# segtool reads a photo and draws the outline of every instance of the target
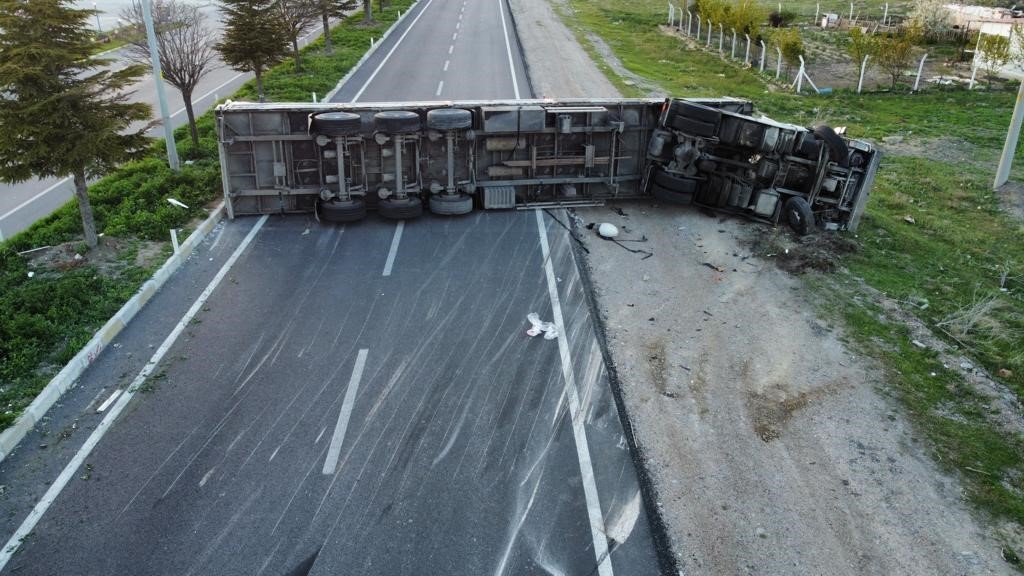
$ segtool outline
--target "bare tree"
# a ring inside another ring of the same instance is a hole
[[[283,28],[292,45],[293,57],[295,65],[295,72],[299,72],[301,68],[301,54],[299,48],[299,37],[305,32],[314,26],[320,19],[322,14],[319,3],[315,0],[278,0],[277,7]]]
[[[342,19],[350,12],[356,10],[360,5],[360,0],[317,0],[318,9],[322,20],[324,38],[325,40],[325,51],[330,54],[333,50],[329,25],[329,20],[332,18]]]
[[[206,25],[204,16],[198,7],[179,0],[152,0],[152,13],[162,75],[165,80],[181,92],[183,98],[193,144],[198,144],[198,135],[192,101],[192,94],[199,81],[214,68],[216,35],[214,31]],[[138,32],[130,36],[128,55],[130,59],[143,64],[149,64],[150,54],[146,39],[142,7],[138,0],[133,0],[132,5],[122,10],[121,17],[130,27]]]

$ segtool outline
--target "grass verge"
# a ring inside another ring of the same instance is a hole
[[[568,0],[578,37],[597,33],[629,70],[662,86],[670,94],[688,96],[734,96],[752,99],[762,111],[778,119],[805,125],[821,122],[847,126],[851,136],[876,140],[897,135],[883,163],[852,251],[839,257],[839,273],[805,275],[823,313],[842,319],[852,346],[881,360],[888,376],[886,389],[898,397],[940,464],[960,476],[970,501],[994,518],[1024,527],[1024,437],[997,424],[996,409],[934,350],[913,345],[908,327],[882,311],[879,297],[896,303],[922,321],[939,339],[982,366],[1019,399],[1024,393],[1024,227],[1001,211],[990,185],[1015,96],[1010,90],[974,91],[935,89],[920,94],[890,93],[857,95],[843,90],[827,96],[795,96],[756,72],[726,63],[716,55],[687,48],[685,41],[658,30],[664,19],[664,4],[649,0],[623,4],[606,0]],[[1018,165],[1011,176],[1020,182],[1024,172]]]
[[[206,214],[204,207],[222,196],[215,130],[212,111],[198,118],[199,145],[192,144],[185,126],[175,131],[179,157],[191,162],[176,174],[167,167],[163,141],[156,141],[145,158],[120,168],[89,187],[98,230],[104,234],[101,248],[91,252],[80,244],[82,229],[76,202],[71,202],[0,245],[0,430],[9,427],[52,377],[124,303],[159,266],[158,257],[166,256],[170,228],[181,228]],[[268,72],[264,80],[268,98],[275,101],[308,101],[312,92],[325,95],[368,49],[370,37],[378,38],[413,1],[398,0],[376,14],[374,25],[365,25],[357,14],[332,29],[333,52],[325,55],[323,37],[303,48],[304,70],[296,74],[289,59]],[[257,94],[251,81],[242,86],[231,98],[255,100]],[[189,206],[186,210],[166,202],[171,197]]]

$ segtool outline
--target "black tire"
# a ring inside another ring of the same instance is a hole
[[[453,216],[467,214],[473,210],[473,198],[467,194],[449,195],[439,195],[430,195],[429,201],[430,211],[436,214]]]
[[[718,109],[704,105],[685,101],[686,100],[674,100],[670,106],[669,110],[668,119],[669,123],[674,117],[682,117],[703,122],[718,123],[721,118],[721,113]]]
[[[703,137],[715,137],[718,124],[714,123],[682,117],[677,117],[671,120],[671,127],[679,131],[692,136]]]
[[[841,167],[849,167],[849,148],[845,142],[831,127],[822,124],[814,127],[813,132],[817,137],[825,143],[829,150],[831,160]]]
[[[311,127],[311,132],[331,136],[341,136],[348,135],[360,132],[362,125],[362,121],[360,116],[356,114],[345,112],[330,112],[317,115],[313,117]]]
[[[808,234],[813,230],[814,224],[814,217],[809,204],[803,197],[793,196],[786,201],[783,207],[783,214],[787,222],[793,231],[799,236],[804,236]]]
[[[366,215],[366,207],[364,201],[357,199],[352,199],[347,201],[335,200],[326,201],[318,200],[318,213],[322,221],[336,223],[355,222],[363,219]]]
[[[386,199],[379,202],[377,208],[380,215],[386,218],[397,220],[411,219],[421,216],[423,212],[423,205],[419,198],[411,196],[403,199]]]
[[[697,189],[698,180],[682,176],[678,176],[661,170],[654,172],[653,181],[653,185],[674,193],[683,194],[693,196]]]
[[[658,200],[667,203],[683,205],[688,205],[692,203],[694,195],[693,193],[683,193],[669,190],[657,184],[652,184],[650,189],[653,197]]]
[[[467,129],[472,126],[472,114],[469,110],[452,108],[443,108],[428,111],[426,120],[428,128],[443,131]]]
[[[419,130],[421,126],[420,118],[418,114],[410,111],[383,111],[375,114],[374,117],[375,126],[378,131],[388,134],[397,134],[415,132]]]

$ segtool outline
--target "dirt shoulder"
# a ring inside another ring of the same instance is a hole
[[[694,210],[641,203],[623,206],[623,215],[605,207],[579,210],[580,224],[613,222],[629,240],[647,237],[647,242],[627,245],[655,253],[647,260],[580,227],[597,304],[625,406],[658,496],[658,505],[683,574],[994,574],[1013,573],[1000,556],[1000,545],[966,508],[960,483],[939,471],[897,407],[881,371],[869,360],[850,354],[838,329],[815,316],[811,296],[799,280],[753,254],[750,246],[771,229],[737,220],[709,217]],[[544,0],[510,0],[538,96],[607,97],[609,84]]]
[[[590,233],[584,235],[590,274],[627,409],[661,502],[661,510],[683,573],[738,574],[991,574],[1012,573],[1000,556],[1000,545],[976,523],[965,504],[959,484],[938,470],[886,391],[886,382],[870,360],[849,353],[838,329],[815,317],[809,294],[799,280],[751,254],[750,239],[771,231],[760,225],[706,216],[694,210],[641,203],[623,206],[625,217],[603,207],[578,211],[584,223],[611,221],[623,230],[625,238],[648,238],[638,246],[655,254],[646,260]]]

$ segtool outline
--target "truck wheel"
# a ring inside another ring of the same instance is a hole
[[[457,130],[470,128],[472,125],[472,115],[469,110],[452,108],[443,108],[428,111],[426,120],[428,128],[441,131]]]
[[[799,236],[804,236],[808,234],[812,231],[814,224],[814,217],[809,204],[803,197],[793,196],[786,201],[783,208],[783,213],[791,229]]]
[[[401,220],[415,218],[422,215],[423,209],[422,202],[417,198],[411,196],[403,199],[391,199],[381,200],[377,206],[379,214],[384,217],[390,219]]]
[[[716,134],[716,129],[717,125],[713,123],[685,118],[677,117],[672,121],[671,126],[677,130],[691,136],[704,137],[714,137]]]
[[[676,175],[662,170],[659,170],[654,173],[653,180],[653,184],[667,191],[692,196],[696,191],[698,181],[695,179]]]
[[[717,123],[721,117],[721,113],[718,109],[704,105],[685,101],[686,100],[676,100],[670,105],[669,112],[669,117],[667,120],[671,121],[675,117],[683,117],[704,122]]]
[[[318,200],[318,213],[321,219],[326,222],[338,223],[353,222],[363,219],[366,215],[366,208],[365,203],[361,200],[353,199],[345,201],[335,199],[328,201]]]
[[[311,125],[311,132],[331,136],[342,136],[357,133],[361,130],[362,126],[361,117],[356,114],[345,112],[330,112],[317,115],[313,117]]]
[[[651,192],[654,198],[662,202],[674,204],[685,205],[691,204],[693,199],[693,193],[685,193],[672,191],[655,183],[651,185]]]
[[[431,195],[429,201],[430,211],[436,214],[443,215],[463,215],[471,212],[473,208],[473,198],[465,194],[459,194],[457,195]]]
[[[374,115],[375,126],[377,130],[386,134],[398,134],[414,132],[418,131],[421,126],[419,115],[410,111],[382,111]]]
[[[833,162],[842,167],[849,167],[849,148],[845,142],[831,127],[822,124],[814,127],[813,132],[818,138],[824,141],[829,150],[830,156]]]

